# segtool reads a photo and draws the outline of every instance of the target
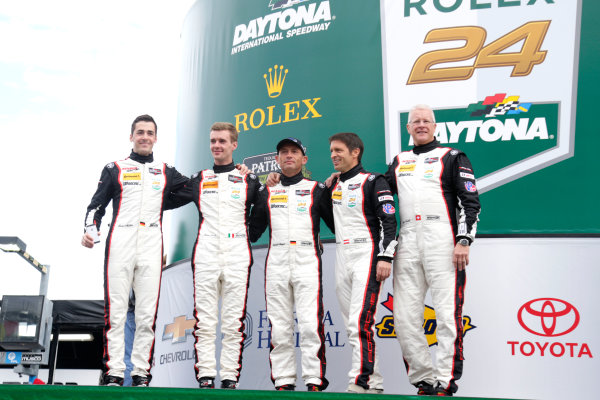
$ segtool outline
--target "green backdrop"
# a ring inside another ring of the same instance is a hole
[[[178,169],[189,175],[198,170],[213,167],[208,142],[210,125],[216,121],[237,122],[240,129],[239,147],[234,153],[235,161],[257,166],[258,175],[268,172],[268,160],[279,139],[290,136],[298,137],[307,146],[308,170],[314,179],[323,180],[332,172],[327,139],[333,132],[352,131],[360,135],[366,146],[363,162],[366,169],[381,172],[386,171],[380,11],[379,1],[354,0],[304,1],[286,9],[277,9],[277,2],[268,0],[198,0],[189,13],[183,27],[183,71],[179,104],[176,165]],[[597,208],[599,194],[598,179],[593,168],[600,141],[596,127],[595,98],[598,87],[600,44],[600,29],[595,19],[600,13],[600,4],[592,0],[584,0],[581,27],[574,156],[481,194],[482,210],[478,232],[482,235],[574,235],[600,235],[600,213]],[[297,17],[296,29],[311,26],[322,29],[287,38],[288,31],[273,23],[273,35],[281,34],[272,41],[237,52],[233,44],[236,28],[242,24],[245,31],[252,33],[252,20],[258,29],[260,23],[287,14],[282,23],[290,23]],[[196,234],[198,216],[193,205],[174,211],[175,232],[173,260],[189,257]],[[284,67],[287,72],[279,97],[269,97],[264,76],[275,65]],[[318,21],[298,20],[299,9],[309,13],[327,8]],[[472,159],[476,172],[478,157],[502,157],[500,153],[472,155],[465,149]],[[325,228],[323,238],[332,238]],[[269,112],[272,120],[282,122],[269,124]],[[507,157],[513,156],[508,148]]]

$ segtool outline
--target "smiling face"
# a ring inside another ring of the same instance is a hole
[[[414,109],[410,115],[410,120],[407,126],[407,130],[412,137],[415,145],[418,146],[432,142],[434,138],[434,134],[436,127],[434,120],[433,111],[426,109]]]
[[[278,162],[282,172],[284,176],[291,177],[298,174],[302,170],[302,166],[307,163],[307,156],[302,155],[302,152],[298,146],[291,144],[286,144],[280,148],[278,153],[276,156],[276,161]]]
[[[136,123],[133,131],[130,136],[130,140],[133,144],[133,151],[138,154],[142,156],[147,156],[152,153],[153,147],[157,140],[156,129],[155,124],[151,122],[145,121],[141,121]]]
[[[358,157],[360,153],[360,149],[356,148],[350,151],[347,145],[343,142],[339,140],[332,140],[330,143],[330,147],[331,157],[333,164],[335,170],[343,173],[348,171],[358,164]]]
[[[212,130],[210,134],[210,150],[214,159],[215,165],[225,165],[230,164],[233,160],[232,153],[237,148],[238,142],[232,142],[231,137],[231,133],[227,130]]]

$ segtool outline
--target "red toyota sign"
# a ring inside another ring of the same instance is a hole
[[[518,312],[518,320],[521,326],[527,331],[536,335],[549,337],[553,337],[565,335],[571,332],[578,326],[580,318],[578,310],[571,304],[563,300],[554,298],[540,298],[529,301],[522,306]]]

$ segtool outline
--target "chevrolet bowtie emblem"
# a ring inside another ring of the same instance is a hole
[[[195,328],[196,319],[187,319],[185,315],[183,315],[175,318],[173,323],[165,325],[162,340],[172,339],[172,343],[179,343],[184,342],[188,334],[192,335]]]

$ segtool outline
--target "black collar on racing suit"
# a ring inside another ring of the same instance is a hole
[[[343,182],[355,176],[359,173],[364,171],[364,170],[361,163],[358,163],[358,164],[349,170],[343,173],[341,173],[339,179]]]
[[[299,173],[293,176],[289,177],[288,177],[283,174],[281,176],[281,184],[284,186],[290,186],[299,182],[304,178],[301,171]]]
[[[229,172],[235,169],[235,165],[232,160],[232,162],[230,164],[224,165],[214,165],[213,167],[213,171],[216,173],[222,173]]]
[[[150,163],[154,161],[153,157],[153,153],[150,154],[146,156],[143,156],[136,153],[132,150],[131,154],[130,154],[129,158],[137,162],[144,164],[146,163]]]
[[[414,154],[420,154],[428,152],[438,147],[439,147],[440,143],[438,142],[436,138],[435,138],[430,142],[426,144],[418,146],[415,146],[413,149]]]

